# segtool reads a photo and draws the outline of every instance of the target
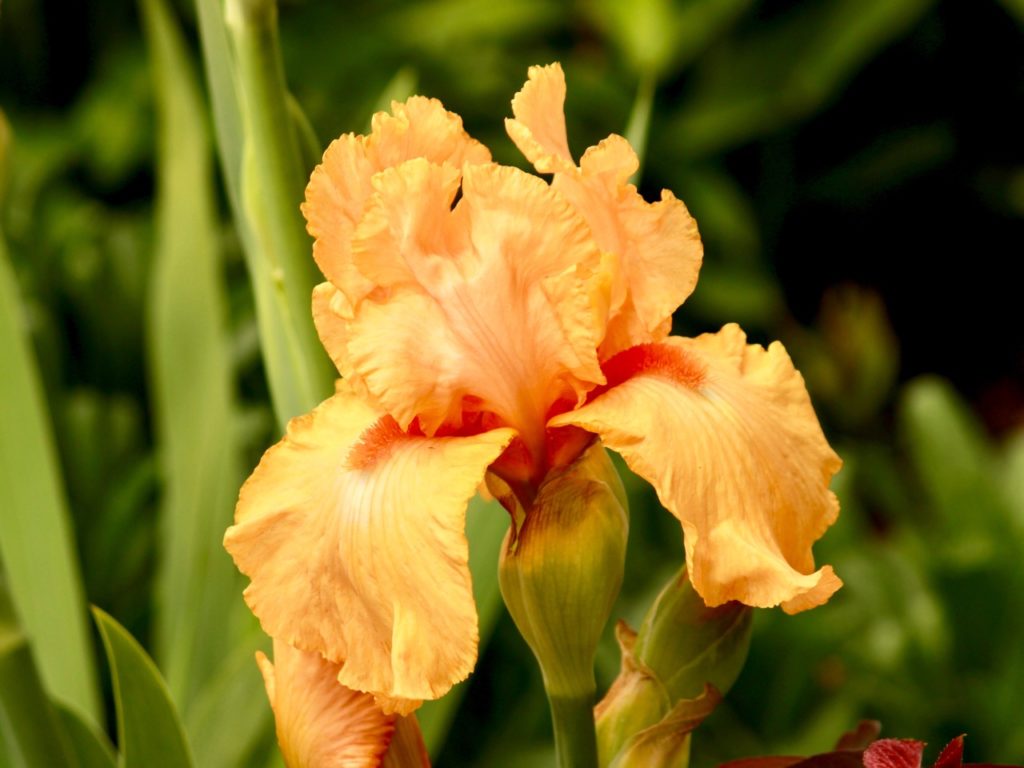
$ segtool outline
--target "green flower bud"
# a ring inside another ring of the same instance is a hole
[[[499,586],[512,618],[540,664],[549,698],[592,696],[596,688],[593,671],[596,648],[622,584],[628,528],[628,517],[622,484],[602,445],[597,441],[572,464],[549,477],[542,485],[517,534],[513,526],[506,537],[499,565]]]
[[[748,653],[752,610],[736,602],[709,609],[693,588],[684,569],[666,585],[646,615],[638,634],[621,622],[616,630],[622,654],[622,667],[618,677],[596,710],[600,765],[621,768],[646,765],[687,766],[689,751],[689,734],[711,711],[739,674]]]
[[[672,707],[672,701],[667,690],[654,673],[635,657],[634,652],[637,634],[623,620],[616,624],[616,638],[620,647],[622,660],[620,673],[604,697],[595,708],[599,762],[600,766],[608,766],[629,738],[663,719]]]
[[[736,680],[745,662],[749,648],[753,610],[739,602],[731,602],[712,608],[707,607],[692,585],[684,568],[663,589],[646,615],[638,632],[634,652],[638,659],[651,669],[665,687],[673,701],[696,698],[709,683],[724,695]]]

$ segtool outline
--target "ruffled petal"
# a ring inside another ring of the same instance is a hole
[[[352,384],[353,372],[347,358],[347,348],[348,338],[347,327],[353,316],[352,306],[346,295],[329,281],[315,286],[312,296],[312,310],[314,323],[322,344],[342,376]]]
[[[567,396],[578,398],[603,378],[596,352],[605,325],[598,294],[608,287],[600,268],[601,258],[586,225],[544,181],[516,169],[492,165],[466,166],[459,201],[451,210],[460,179],[450,168],[414,159],[374,177],[375,192],[352,242],[352,263],[377,287],[361,301],[347,307],[334,300],[317,311],[321,337],[340,366],[405,428],[415,419],[429,435],[445,424],[458,426],[469,401],[473,410],[494,413],[502,423],[514,426],[534,449],[544,441],[544,423],[551,404]]]
[[[349,242],[372,191],[371,179],[375,173],[418,156],[438,164],[446,163],[458,169],[464,164],[484,163],[490,160],[489,150],[463,131],[461,118],[445,110],[438,100],[415,96],[403,103],[393,102],[392,114],[378,113],[373,117],[371,134],[367,136],[344,135],[330,144],[311,176],[302,208],[310,235],[315,238],[313,250],[314,259],[325,276],[354,302],[372,290],[374,284],[358,273],[351,264]]]
[[[244,597],[268,634],[300,649],[316,652],[341,665],[337,679],[348,688],[373,693],[386,711],[410,712],[422,699],[435,699],[468,674],[475,661],[477,630],[464,531],[465,508],[487,470],[513,436],[511,430],[496,430],[471,437],[428,438],[404,433],[393,420],[367,405],[342,384],[337,393],[308,415],[292,420],[282,441],[268,451],[241,490],[233,525],[227,532],[224,543],[240,570],[252,579]]]
[[[564,73],[559,62],[544,66],[531,66],[528,71],[528,81],[512,100],[514,119],[506,119],[505,123],[508,134],[526,158],[542,173],[550,173],[575,169],[575,163],[569,150],[564,113],[566,86]]]
[[[663,505],[681,520],[685,535],[686,560],[693,584],[710,607],[732,600],[759,607],[778,605],[791,614],[824,603],[842,584],[828,565],[815,572],[811,546],[837,518],[838,502],[827,486],[842,462],[826,443],[802,380],[781,344],[776,342],[767,349],[748,344],[740,327],[731,324],[718,333],[631,348],[605,363],[608,385],[583,407],[553,419],[552,426],[573,424],[599,434],[606,445],[621,454],[632,469],[652,483]]]
[[[589,173],[585,170],[576,174],[557,174],[553,185],[587,221],[601,250],[616,254],[618,259],[607,329],[601,352],[602,360],[634,345],[662,341],[670,330],[672,313],[694,291],[703,257],[703,249],[696,223],[682,202],[667,190],[663,190],[660,202],[647,203],[632,184],[621,184],[614,181],[622,174],[606,168],[596,173]]]
[[[275,639],[273,664],[261,653],[257,653],[257,659],[275,717],[278,742],[288,768],[377,768],[388,749],[395,729],[395,716],[385,714],[369,694],[351,690],[338,682],[339,665],[327,661],[318,654],[298,650]]]
[[[613,134],[585,152],[577,168],[568,150],[564,120],[565,78],[560,65],[554,65],[530,68],[528,81],[512,102],[515,119],[506,120],[507,132],[526,157],[541,173],[554,173],[553,185],[587,221],[601,250],[616,255],[608,327],[601,349],[602,360],[635,344],[661,341],[669,334],[671,314],[693,292],[704,253],[696,225],[683,203],[663,189],[660,202],[648,204],[628,181],[638,167],[638,158],[626,139]]]

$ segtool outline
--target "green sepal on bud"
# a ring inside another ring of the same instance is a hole
[[[752,610],[736,602],[708,608],[693,588],[684,569],[666,585],[646,615],[638,633],[621,621],[615,630],[623,657],[619,676],[596,709],[600,765],[615,768],[652,765],[684,767],[688,764],[689,733],[711,712],[739,675],[749,648]]]
[[[499,565],[499,582],[502,595],[516,625],[539,662],[555,722],[556,747],[565,759],[559,764],[588,764],[580,750],[595,753],[592,711],[596,689],[594,662],[597,646],[622,584],[628,529],[628,516],[624,488],[603,446],[596,440],[575,462],[545,479],[518,529],[513,525],[505,539]],[[567,745],[565,734],[580,734],[579,743]]]
[[[663,589],[644,618],[637,636],[635,653],[658,677],[666,687],[673,700],[687,699],[700,695],[708,682],[723,694],[732,686],[742,669],[748,653],[753,610],[737,601],[709,608],[694,588],[684,567]]]

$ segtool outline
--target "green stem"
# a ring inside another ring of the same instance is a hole
[[[643,167],[655,92],[656,80],[653,74],[646,73],[641,76],[636,97],[625,131],[625,137],[634,149],[637,155],[639,164],[637,170],[630,179],[632,183],[639,185]]]
[[[244,145],[240,165],[240,194],[245,228],[249,231],[247,255],[254,290],[266,366],[276,412],[282,424],[289,418],[309,410],[330,393],[334,374],[317,338],[311,319],[310,293],[318,278],[299,205],[302,198],[307,172],[286,87],[277,34],[277,8],[274,0],[227,0],[226,21],[233,49]]]
[[[591,693],[575,697],[548,695],[551,708],[558,768],[595,768],[598,764],[595,725],[593,711],[595,694]]]

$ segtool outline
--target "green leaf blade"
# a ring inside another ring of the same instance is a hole
[[[37,368],[25,331],[26,326],[16,280],[0,236],[0,358],[4,372],[0,379],[0,554],[16,614],[31,645],[47,692],[74,709],[94,725],[103,723],[96,676],[84,613],[84,591],[49,420]]]
[[[230,521],[234,498],[242,479],[234,419],[234,381],[213,187],[211,148],[203,119],[203,106],[182,35],[163,0],[142,0],[141,5],[152,63],[159,127],[156,206],[157,230],[148,305],[147,328],[155,418],[165,490],[161,521],[165,545],[158,572],[157,650],[175,701],[185,711],[204,682],[215,673],[244,631],[253,623],[240,598],[241,580],[219,543]]]
[[[16,767],[53,766],[76,766],[70,745],[64,735],[56,712],[45,694],[25,636],[15,627],[0,625],[0,764]]]
[[[99,608],[93,608],[93,614],[100,632],[111,668],[118,724],[119,744],[122,756],[121,768],[185,768],[194,765],[182,726],[168,690],[155,665],[136,640],[115,620]]]
[[[64,732],[76,757],[79,768],[116,768],[117,760],[115,752],[104,734],[97,731],[77,715],[74,711],[65,707],[57,706],[57,713],[63,725]]]

